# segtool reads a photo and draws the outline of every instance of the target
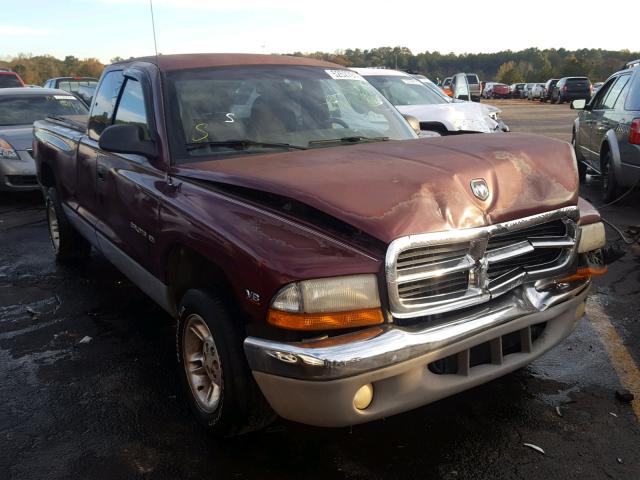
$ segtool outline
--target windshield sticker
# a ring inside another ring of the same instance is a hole
[[[324,70],[328,75],[335,80],[350,80],[365,81],[365,79],[355,72],[348,70]]]
[[[209,134],[206,130],[206,129],[208,125],[207,123],[199,123],[194,126],[194,130],[199,133],[197,134],[192,135],[191,141],[194,142],[200,142],[204,141],[209,138]]]
[[[422,83],[418,80],[414,79],[402,79],[402,80],[405,84],[414,85],[419,85]]]
[[[77,98],[71,95],[54,95],[54,99],[59,100],[73,100]]]

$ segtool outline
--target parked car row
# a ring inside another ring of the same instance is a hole
[[[136,58],[106,67],[87,116],[56,115],[35,122],[33,148],[39,183],[46,195],[46,216],[53,248],[58,261],[88,261],[91,249],[97,249],[176,320],[176,343],[181,389],[196,418],[215,434],[227,436],[259,429],[274,419],[274,412],[287,419],[324,427],[348,426],[383,418],[441,399],[519,369],[565,339],[583,315],[591,279],[602,267],[596,255],[606,240],[599,214],[579,196],[574,152],[566,142],[528,134],[470,134],[421,139],[410,116],[443,109],[456,133],[497,128],[485,106],[453,99],[448,104],[422,80],[400,72],[361,70],[362,74],[339,65],[303,57],[199,54]],[[471,98],[473,91],[464,74],[455,81],[454,96]]]

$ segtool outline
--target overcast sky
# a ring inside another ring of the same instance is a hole
[[[507,49],[518,50],[530,47],[575,49],[591,48],[640,50],[640,37],[634,23],[640,16],[640,0],[619,0],[610,21],[602,21],[609,13],[600,14],[598,10],[607,10],[607,2],[586,0],[552,2],[545,0],[510,1],[478,0],[425,1],[291,0],[154,0],[158,48],[161,53],[210,52],[238,52],[275,53],[325,51],[352,48],[366,49],[381,46],[407,46],[415,53],[433,51],[463,53],[493,52]],[[153,54],[153,42],[148,0],[73,0],[53,1],[13,0],[0,17],[0,55],[4,58],[20,53],[49,54],[62,58],[67,54],[82,58],[95,56],[105,63],[115,56],[127,57]]]

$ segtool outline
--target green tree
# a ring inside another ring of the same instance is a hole
[[[506,84],[510,84],[524,81],[523,76],[521,72],[518,68],[514,61],[510,61],[502,64],[499,68],[497,72],[496,77],[498,81]]]

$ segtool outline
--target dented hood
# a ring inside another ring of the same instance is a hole
[[[577,204],[577,175],[571,147],[568,143],[536,135],[510,133],[487,135],[480,134],[441,138],[383,142],[246,156],[184,164],[175,169],[175,174],[182,177],[238,186],[288,197],[320,210],[386,242],[405,235],[487,225]],[[471,179],[485,179],[491,193],[485,201],[476,198],[470,187]]]

